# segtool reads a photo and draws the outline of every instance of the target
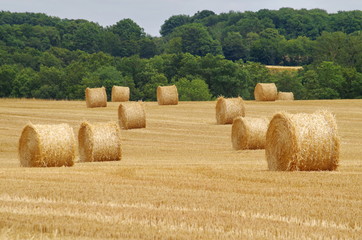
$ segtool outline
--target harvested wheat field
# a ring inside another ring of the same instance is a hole
[[[336,171],[269,171],[264,150],[234,150],[231,141],[231,125],[217,125],[215,118],[215,102],[181,102],[177,105],[159,106],[157,102],[145,102],[148,128],[121,130],[122,152],[122,161],[96,162],[79,162],[77,145],[74,167],[29,168],[20,166],[17,148],[22,129],[30,122],[34,124],[70,124],[76,140],[81,122],[102,122],[117,121],[119,103],[109,102],[106,108],[84,108],[84,101],[51,101],[8,99],[0,99],[0,239],[361,239],[362,233],[362,100],[288,101],[267,102],[245,101],[246,116],[271,118],[275,113],[283,111],[293,114],[301,112],[310,113],[323,109],[331,111],[335,114],[341,141],[339,166]]]

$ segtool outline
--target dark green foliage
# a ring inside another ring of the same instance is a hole
[[[209,100],[221,95],[228,97],[240,96],[246,99],[253,99],[253,92],[257,82],[275,82],[280,91],[292,91],[297,99],[358,98],[362,98],[362,11],[352,11],[329,14],[322,9],[298,10],[290,8],[282,8],[278,10],[263,9],[257,12],[233,12],[217,14],[208,10],[199,11],[192,16],[184,15],[171,16],[161,27],[161,37],[149,37],[140,26],[130,19],[124,19],[109,27],[105,28],[95,23],[84,20],[72,20],[50,17],[44,14],[0,12],[0,97],[15,97],[63,99],[84,99],[84,88],[105,86],[109,96],[113,85],[129,86],[131,90],[131,100],[156,100],[156,86],[176,84],[179,88],[181,100]],[[292,66],[303,65],[305,70],[293,73],[270,74],[263,64]]]
[[[185,15],[173,15],[175,16],[171,16],[169,19],[165,20],[164,24],[161,27],[160,34],[164,37],[170,34],[176,28],[185,24],[190,23],[191,20],[189,16]]]
[[[13,86],[14,79],[16,78],[16,66],[14,65],[3,65],[1,66],[0,67],[0,97],[5,97],[9,96],[12,90]]]
[[[204,56],[209,53],[216,55],[221,53],[221,46],[218,41],[213,39],[207,30],[207,28],[197,23],[183,25],[175,29],[171,35],[171,39],[178,38],[181,44],[181,51],[185,53],[187,52],[193,54],[193,55]]]
[[[178,88],[179,100],[182,101],[210,101],[212,96],[207,85],[204,80],[200,79],[197,79],[189,80],[186,78],[181,78],[176,82],[177,90]]]

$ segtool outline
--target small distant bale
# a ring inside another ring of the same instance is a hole
[[[87,108],[104,107],[108,106],[107,105],[107,96],[106,91],[104,87],[100,87],[102,88],[86,88],[85,94],[86,96],[86,102]]]
[[[294,100],[294,96],[293,92],[278,92],[277,100]]]
[[[220,97],[217,99],[216,108],[216,118],[217,124],[232,124],[235,117],[244,117],[245,115],[245,108],[243,100],[241,97],[235,98],[228,98]]]
[[[146,116],[144,108],[143,102],[124,102],[119,105],[118,113],[119,123],[121,127],[125,129],[140,128],[145,128],[146,126]]]
[[[112,88],[111,101],[114,102],[124,102],[129,101],[130,95],[130,91],[129,87],[117,86],[113,86]]]
[[[340,141],[337,130],[337,126],[335,116],[331,113],[327,111],[320,111],[312,114],[300,113],[299,114],[279,113],[275,114],[269,125],[266,136],[266,158],[269,170],[286,171],[292,171],[296,170],[303,171],[333,170],[337,169],[339,161],[340,145]]]
[[[121,160],[122,155],[121,140],[121,131],[118,124],[116,122],[100,123],[95,123],[91,124],[87,122],[83,122],[80,127],[78,135],[79,151],[79,158],[80,162],[110,161],[117,161]]]
[[[178,103],[178,91],[176,86],[174,85],[170,86],[158,86],[157,91],[157,100],[159,105],[177,105]]]
[[[277,88],[275,84],[273,83],[258,83],[255,88],[254,92],[254,96],[256,101],[275,101],[277,97]]]
[[[232,145],[235,150],[254,149],[265,149],[266,134],[269,122],[268,118],[263,118],[241,117],[236,117],[233,122],[231,135],[232,141]]]
[[[75,140],[73,130],[68,124],[44,125],[38,124],[34,125],[30,123],[24,127],[19,142],[18,153],[21,167],[49,167],[72,166],[74,165],[75,151]]]

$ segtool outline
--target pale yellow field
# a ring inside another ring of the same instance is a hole
[[[231,144],[231,125],[215,125],[215,102],[181,102],[176,106],[158,106],[156,102],[146,103],[147,129],[122,130],[123,160],[118,162],[88,163],[77,163],[71,168],[21,168],[17,156],[17,144],[23,127],[30,121],[35,124],[68,123],[72,126],[76,137],[80,123],[85,120],[101,122],[117,120],[118,103],[108,103],[108,108],[87,109],[83,101],[48,101],[0,99],[0,239],[361,239],[362,231],[362,100],[263,102],[246,101],[246,114],[253,117],[262,116],[272,117],[275,112],[286,110],[293,113],[328,109],[335,113],[341,138],[340,166],[336,172],[268,172],[263,150],[234,151]]]

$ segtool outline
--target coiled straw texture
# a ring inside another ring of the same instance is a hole
[[[294,100],[294,96],[293,92],[278,92],[277,99],[278,100]]]
[[[107,105],[107,96],[106,91],[104,87],[100,88],[86,88],[85,94],[86,96],[86,106],[89,108],[102,107],[106,107]]]
[[[297,170],[303,171],[324,170],[333,170],[337,169],[339,163],[340,141],[337,130],[337,126],[335,118],[333,114],[327,111],[320,111],[312,114],[300,113],[299,114],[279,113],[274,116],[269,125],[266,136],[266,159],[270,170],[290,171]]]
[[[232,145],[235,150],[248,149],[265,149],[266,134],[268,126],[269,120],[266,118],[241,117],[236,117],[233,122],[231,137],[232,141]]]
[[[130,95],[130,91],[129,87],[117,86],[113,86],[112,88],[111,101],[114,102],[124,102],[129,101]]]
[[[243,118],[245,115],[245,108],[243,100],[241,97],[235,98],[228,98],[220,97],[217,99],[216,108],[216,118],[217,124],[232,124],[234,119],[234,118],[242,116]]]
[[[83,122],[80,127],[78,135],[79,149],[79,158],[80,162],[108,161],[116,161],[121,160],[122,156],[121,137],[121,131],[118,124],[116,122],[100,123],[95,123],[91,124],[87,122]]]
[[[170,86],[158,86],[157,91],[157,100],[159,105],[177,105],[178,103],[178,91],[176,86],[174,85]]]
[[[254,91],[254,96],[256,101],[275,101],[277,97],[277,88],[275,84],[273,83],[258,83],[255,88]]]
[[[18,154],[19,154],[20,165],[26,167],[50,167],[69,166],[73,166],[75,155],[75,142],[73,130],[68,124],[44,125],[39,124],[35,125],[30,123],[24,127],[19,142]]]
[[[140,128],[145,128],[146,126],[146,116],[143,103],[141,102],[124,102],[119,105],[118,113],[119,123],[121,127],[125,129]]]

